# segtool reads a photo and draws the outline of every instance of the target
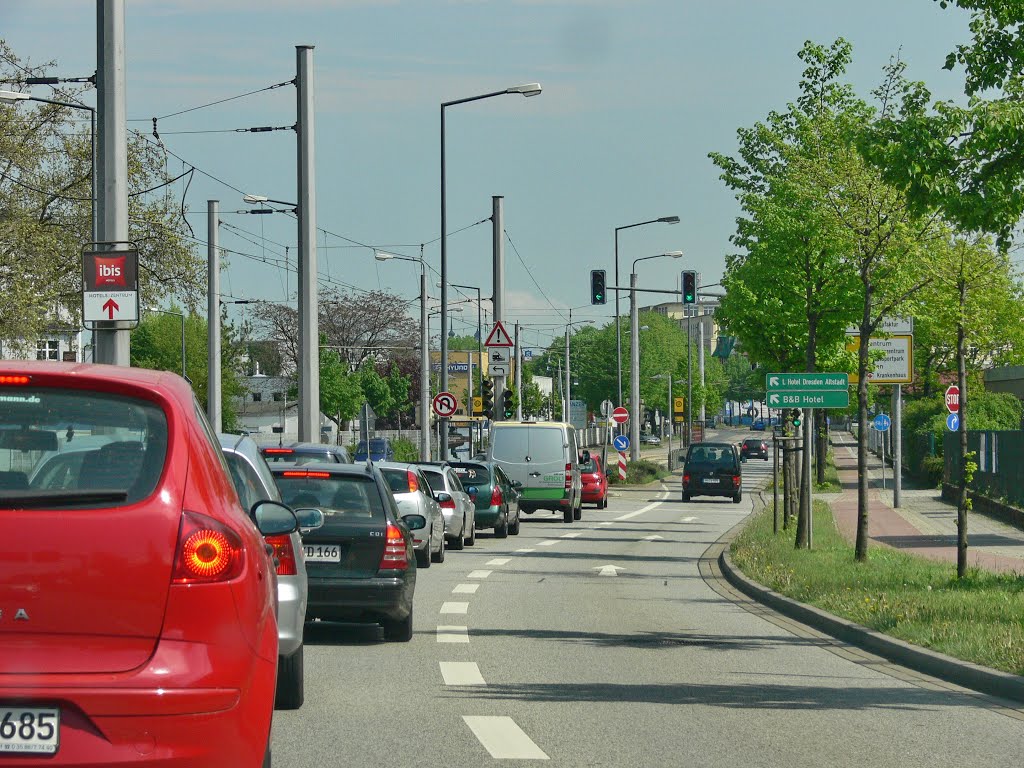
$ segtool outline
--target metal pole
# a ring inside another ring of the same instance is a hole
[[[421,370],[420,393],[420,461],[430,461],[430,431],[429,427],[430,391],[430,370],[427,278],[426,264],[421,255],[420,262],[421,269],[420,286],[420,326],[421,334],[420,341],[421,351],[420,360]]]
[[[779,529],[779,440],[773,428],[773,450],[774,454],[772,472],[773,470],[773,533],[778,535]]]
[[[440,117],[440,222],[441,230],[440,267],[440,372],[439,391],[448,392],[448,278],[447,255],[446,194],[445,135],[445,104],[441,104]],[[448,458],[448,450],[447,439],[438,442],[438,458],[443,461]],[[447,418],[441,418],[439,430],[443,429],[445,436],[447,436],[448,422]],[[496,389],[495,396],[500,393]]]
[[[886,436],[884,432],[880,433],[881,455],[881,481],[882,489],[885,490],[885,450]]]
[[[704,333],[704,325],[702,315],[698,315],[698,367],[700,384],[703,392],[703,387],[705,383],[705,366]],[[706,412],[705,399],[703,396],[700,406],[700,422],[703,429],[706,425]]]
[[[634,462],[639,461],[639,445],[640,423],[642,412],[640,403],[639,362],[639,338],[638,309],[636,295],[637,274],[633,271],[630,276],[630,373],[630,403],[629,407],[630,455],[630,460]]]
[[[101,242],[126,242],[129,236],[128,202],[127,136],[125,69],[125,0],[99,0],[97,4],[97,102],[99,117],[98,166],[94,172],[97,178],[98,228],[96,239]],[[130,331],[117,321],[96,324],[93,337],[95,362],[126,366],[130,366]]]
[[[492,249],[493,257],[492,280],[493,298],[492,296],[494,323],[504,321],[504,238],[503,215],[503,196],[492,196]],[[497,408],[502,403],[506,384],[506,376],[495,376],[494,394]]]
[[[672,372],[668,372],[668,406],[667,411],[668,423],[667,436],[668,458],[668,464],[669,470],[673,469],[672,460],[672,447],[673,409],[674,404],[673,393]]]
[[[467,417],[469,444],[469,453],[471,458],[473,454],[473,443],[474,433],[472,417],[473,415],[473,355],[471,350],[466,350],[467,366],[467,402],[465,406]]]
[[[618,240],[619,230],[615,229],[615,279],[616,291],[615,289],[616,339],[617,379],[617,398],[616,406],[621,406],[624,404],[623,397],[622,374],[622,353],[621,334],[620,299],[618,286],[620,285],[619,279]]]
[[[219,205],[217,200],[208,200],[208,349],[207,416],[215,431],[220,432],[223,428],[222,401],[220,303],[219,224]]]
[[[313,46],[297,45],[297,114],[296,129],[298,136],[297,169],[298,191],[298,247],[299,255],[298,274],[299,290],[298,301],[300,364],[298,373],[299,383],[299,412],[298,441],[320,441],[319,350],[315,188],[313,74],[312,58]]]
[[[571,422],[571,387],[570,370],[571,366],[570,355],[570,340],[571,318],[571,310],[570,313],[570,325],[567,325],[565,331],[565,376],[563,392],[565,392],[563,409],[565,422]]]
[[[517,396],[517,421],[523,421],[523,403],[522,380],[522,354],[520,325],[517,321],[515,325],[515,388]]]
[[[693,411],[692,386],[692,367],[691,342],[692,338],[691,329],[691,315],[690,308],[686,307],[687,319],[687,400],[686,405],[687,427],[687,444],[691,444],[693,440],[693,422],[692,415]]]
[[[807,454],[805,461],[807,480],[808,513],[807,524],[807,545],[808,549],[813,549],[813,504],[814,474],[811,470],[810,454],[811,454],[814,441],[815,427],[815,409],[807,409],[808,416],[807,420],[809,428],[805,442],[805,454]]]
[[[893,457],[894,467],[893,480],[894,508],[899,508],[901,504],[902,476],[902,443],[901,410],[901,384],[895,384],[893,394],[893,403],[892,410],[893,414],[891,427],[893,431]]]

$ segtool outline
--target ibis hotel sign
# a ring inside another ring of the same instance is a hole
[[[137,322],[139,318],[138,257],[137,249],[120,251],[83,251],[83,324],[89,328],[92,323],[122,321]]]

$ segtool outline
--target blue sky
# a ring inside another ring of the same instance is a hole
[[[412,298],[418,291],[418,265],[404,262],[377,263],[368,247],[351,247],[342,237],[410,256],[439,235],[439,103],[539,80],[545,91],[537,98],[504,96],[446,110],[449,233],[490,216],[492,195],[504,195],[505,227],[518,252],[507,245],[507,320],[535,326],[526,343],[543,343],[568,316],[605,322],[612,307],[589,307],[589,269],[613,269],[613,228],[661,216],[679,215],[681,224],[639,227],[620,234],[620,270],[627,275],[632,258],[683,249],[684,260],[650,260],[639,266],[640,287],[675,288],[680,268],[696,268],[710,284],[721,276],[738,208],[706,155],[710,151],[734,152],[736,128],[749,125],[795,98],[801,68],[796,53],[807,38],[826,43],[841,35],[855,46],[851,80],[864,95],[879,81],[881,67],[899,50],[913,77],[926,80],[938,98],[959,95],[962,76],[941,70],[946,53],[967,38],[967,15],[926,0],[255,0],[127,0],[127,108],[132,127],[149,133],[151,119],[293,78],[296,44],[315,44],[318,226],[331,232],[318,240],[321,273],[359,288],[388,288]],[[184,132],[294,123],[296,94],[290,86],[159,121],[161,137],[172,153],[230,186],[197,174],[187,192],[190,222],[198,235],[206,234],[206,200],[220,199],[223,220],[249,234],[222,227],[221,243],[232,249],[277,259],[295,242],[294,222],[284,216],[243,216],[239,190],[295,201],[295,138],[290,131],[260,134]],[[95,3],[84,0],[0,0],[0,34],[18,55],[37,64],[55,58],[61,76],[88,75],[95,69]],[[236,297],[286,300],[295,290],[293,274],[236,255],[222,280],[222,290]],[[449,237],[449,280],[490,289],[491,230],[488,222]],[[474,312],[451,318],[456,332],[476,331]],[[423,251],[430,265],[439,268],[439,246],[435,241]],[[168,170],[180,174],[183,161],[169,157]]]

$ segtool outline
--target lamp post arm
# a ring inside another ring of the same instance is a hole
[[[502,95],[509,93],[507,89],[496,91],[480,95],[440,103],[442,110],[447,107],[470,102],[481,100]]]

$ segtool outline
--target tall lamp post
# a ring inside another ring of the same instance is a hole
[[[171,310],[166,310],[154,307],[146,307],[147,311],[170,315],[174,315],[179,317],[181,321],[181,373],[182,377],[188,380],[186,373],[186,345],[185,322],[185,314],[182,312],[178,312]]]
[[[575,325],[582,325],[595,323],[592,319],[588,320],[572,322],[570,308],[570,320],[565,329],[565,377],[563,390],[564,394],[563,401],[564,421],[571,423],[571,386],[570,335],[571,328]]]
[[[630,391],[630,405],[631,417],[629,421],[630,437],[630,461],[639,461],[639,444],[641,412],[640,407],[640,386],[638,309],[636,297],[636,285],[637,281],[636,266],[641,261],[658,258],[682,258],[682,251],[673,251],[634,259],[630,276],[630,320],[631,342]]]
[[[448,391],[448,340],[447,293],[448,279],[447,256],[446,201],[445,125],[445,111],[447,107],[509,94],[519,94],[525,97],[532,97],[541,93],[542,89],[540,83],[530,83],[484,94],[441,103],[440,120],[440,212],[441,244],[440,270],[441,274],[441,330],[441,375],[440,386],[443,391]],[[441,446],[440,459],[446,459],[448,455],[446,439]],[[442,418],[443,430],[447,432],[448,419]]]
[[[619,294],[620,290],[616,286],[615,295],[616,329],[617,375],[617,387],[618,405],[623,405],[622,370],[622,355]],[[665,223],[672,224],[679,223],[679,216],[667,216],[615,228],[614,232],[615,240],[615,285],[619,286],[618,246],[619,232],[621,230],[657,223]]]
[[[375,250],[374,258],[379,261],[397,260],[416,262],[420,263],[420,360],[421,370],[420,393],[420,461],[430,461],[429,420],[430,397],[429,380],[430,367],[429,350],[427,292],[427,269],[425,260],[421,257],[415,257],[403,256]]]

